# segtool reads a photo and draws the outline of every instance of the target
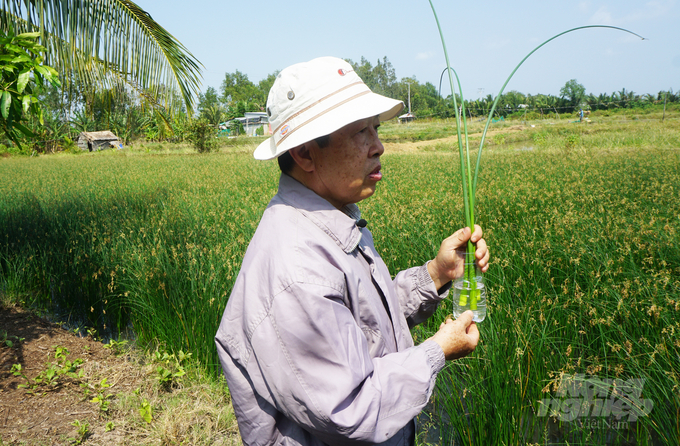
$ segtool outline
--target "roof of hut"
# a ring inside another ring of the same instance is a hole
[[[119,138],[114,134],[110,131],[99,131],[97,132],[81,132],[79,137],[83,137],[92,142],[97,141],[103,141],[118,140]]]

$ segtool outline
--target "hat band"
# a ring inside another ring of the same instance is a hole
[[[349,84],[327,95],[295,113],[287,118],[284,122],[279,125],[273,132],[275,134],[285,125],[293,119],[307,111],[327,99],[342,92],[347,89],[359,84],[365,84],[361,80]]]
[[[289,136],[299,129],[303,127],[316,119],[321,117],[327,113],[332,111],[337,108],[357,98],[367,94],[371,93],[370,89],[356,94],[334,105],[315,115],[306,121],[297,126],[293,129],[287,133],[277,141],[275,141],[276,145],[277,146],[285,140]],[[318,135],[321,136],[326,136],[324,135]],[[364,82],[359,82],[362,84]]]

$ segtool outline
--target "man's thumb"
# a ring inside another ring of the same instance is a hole
[[[467,328],[472,322],[474,316],[472,311],[471,310],[467,310],[455,320],[458,322],[463,325],[463,327],[467,329]]]

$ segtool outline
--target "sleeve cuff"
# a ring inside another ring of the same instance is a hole
[[[420,345],[425,349],[429,364],[431,368],[433,375],[433,379],[444,367],[446,362],[444,353],[441,347],[435,341],[431,340],[427,340]]]
[[[451,281],[445,284],[439,289],[435,289],[434,282],[428,271],[427,266],[431,260],[421,267],[418,273],[418,285],[423,289],[430,290],[441,299],[446,298],[450,289],[452,285]]]

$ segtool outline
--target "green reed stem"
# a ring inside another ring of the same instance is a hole
[[[520,66],[536,51],[551,41],[561,36],[578,30],[590,28],[607,28],[622,31],[639,37],[643,40],[647,40],[645,38],[636,33],[626,29],[618,27],[605,25],[589,25],[573,28],[560,33],[550,38],[539,45],[526,55],[514,69],[508,77],[500,90],[493,103],[487,118],[485,126],[482,135],[478,152],[473,182],[471,190],[473,195],[476,191],[477,182],[482,150],[486,134],[488,129],[497,104],[505,88]],[[447,65],[448,63],[448,55],[447,57]]]
[[[619,30],[632,34],[645,40],[642,36],[623,28],[604,25],[592,25],[577,27],[558,34],[545,41],[532,50],[514,69],[504,83],[494,101],[488,115],[481,139],[473,177],[471,166],[467,122],[465,112],[465,103],[459,77],[451,67],[443,33],[432,0],[428,0],[434,15],[442,43],[447,66],[448,76],[452,94],[456,119],[456,127],[460,161],[465,218],[465,223],[473,233],[475,222],[474,214],[475,196],[483,145],[494,112],[503,91],[515,73],[528,57],[549,42],[563,35],[577,30],[589,28],[607,28]],[[473,290],[470,294],[470,308],[476,309],[476,297],[480,294],[475,281],[474,254],[475,247],[472,242],[468,241],[466,253],[466,265],[464,273],[464,277]],[[452,74],[455,75],[461,97],[461,107],[459,111],[454,86]],[[467,305],[467,293],[462,291],[459,304]],[[464,150],[460,127],[461,119],[464,126],[465,144]]]
[[[463,193],[465,220],[466,225],[470,228],[471,233],[474,232],[475,219],[474,214],[474,207],[475,201],[469,149],[468,129],[465,111],[465,103],[459,77],[451,67],[442,30],[434,7],[431,0],[429,0],[437,25],[442,43],[446,60],[448,76],[453,98],[456,121],[457,140],[458,144]],[[466,252],[464,276],[465,281],[476,289],[474,265],[474,255],[475,247],[472,242],[468,240]],[[464,285],[460,295],[459,306],[466,306],[469,295],[471,308],[476,309],[477,297],[478,293],[470,293]],[[461,109],[458,108],[452,74],[455,75],[461,100]],[[465,149],[463,149],[463,141],[460,126],[461,118],[463,123],[465,139]]]
[[[468,168],[466,169],[465,158],[466,160],[462,142],[460,124],[461,118],[458,107],[453,80],[451,73],[455,75],[461,97],[461,103],[462,111],[464,111],[464,100],[462,92],[462,87],[458,75],[450,65],[448,54],[444,37],[437,15],[431,0],[428,0],[433,11],[444,50],[446,60],[448,76],[453,100],[456,119],[456,128],[460,158],[465,212],[466,225],[472,228],[474,224],[474,212],[472,204],[474,199],[470,200],[469,193],[473,190],[468,188],[468,179],[471,179],[471,174],[468,162]],[[464,124],[467,158],[469,161],[469,148],[467,144],[467,124],[464,112],[462,116]],[[466,179],[466,170],[468,174]]]

